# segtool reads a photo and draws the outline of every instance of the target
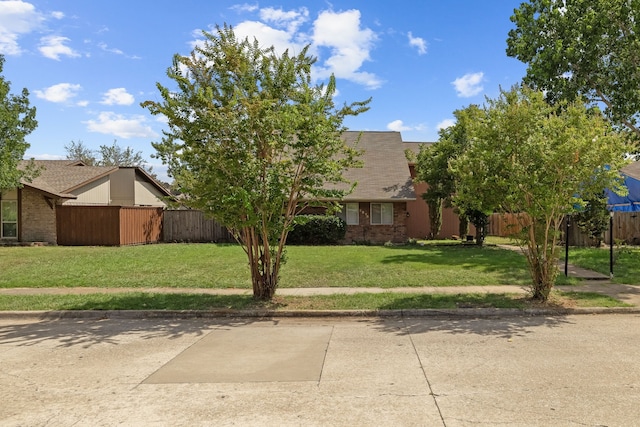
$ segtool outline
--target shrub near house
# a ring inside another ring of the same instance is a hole
[[[325,215],[301,215],[296,218],[296,223],[288,235],[287,244],[324,245],[336,244],[344,240],[346,232],[346,225],[345,221],[335,216]]]

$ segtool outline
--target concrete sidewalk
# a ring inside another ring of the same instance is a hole
[[[478,319],[370,318],[346,319],[110,319],[67,319],[52,321],[9,320],[0,318],[0,424],[4,426],[49,425],[102,426],[182,426],[205,425],[228,426],[486,426],[505,425],[534,426],[637,425],[640,415],[640,371],[638,367],[640,315],[599,315]]]

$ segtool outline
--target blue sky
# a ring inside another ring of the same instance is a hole
[[[372,98],[369,111],[346,122],[351,130],[400,130],[404,141],[436,141],[438,129],[452,123],[453,111],[473,103],[482,104],[485,96],[496,97],[500,86],[507,88],[519,82],[525,73],[525,65],[505,54],[507,33],[513,26],[509,18],[523,0],[437,0],[308,2],[289,1],[244,3],[224,0],[138,0],[128,1],[46,0],[0,1],[0,53],[5,56],[4,77],[11,81],[13,94],[25,87],[31,92],[30,101],[37,109],[38,128],[26,138],[31,145],[26,156],[41,159],[65,158],[64,146],[72,141],[81,141],[92,150],[116,140],[121,147],[129,146],[142,152],[162,179],[164,170],[151,155],[154,151],[150,142],[160,140],[164,123],[139,106],[143,100],[159,100],[156,83],[170,84],[165,75],[175,53],[188,54],[201,38],[202,30],[212,31],[216,24],[229,23],[240,36],[256,37],[263,45],[296,50],[309,43],[318,60],[312,76],[320,82],[332,73],[337,77],[338,104]]]

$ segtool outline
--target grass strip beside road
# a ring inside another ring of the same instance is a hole
[[[268,303],[255,301],[251,296],[243,295],[170,294],[137,292],[131,293],[70,295],[34,295],[14,296],[0,295],[0,311],[103,310],[241,310],[263,309],[284,310],[381,310],[478,308],[513,308],[518,309],[537,308],[584,307],[625,307],[630,306],[610,297],[594,293],[554,291],[548,303],[541,305],[521,295],[511,294],[411,294],[390,292],[378,294],[365,293],[348,295],[344,294],[300,297],[294,296],[276,296],[273,301]]]

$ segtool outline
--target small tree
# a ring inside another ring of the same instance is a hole
[[[189,57],[176,56],[167,76],[177,84],[176,91],[157,84],[162,102],[148,101],[142,104],[154,114],[162,114],[167,118],[169,127],[162,141],[153,144],[183,194],[185,203],[204,212],[229,228],[248,255],[254,298],[267,300],[273,297],[277,287],[286,239],[295,215],[312,201],[340,198],[348,191],[326,190],[341,181],[344,169],[357,165],[357,150],[346,145],[340,134],[346,130],[342,124],[345,117],[366,111],[368,101],[356,103],[336,109],[334,105],[335,79],[331,77],[327,85],[312,85],[310,71],[315,59],[309,56],[307,47],[296,55],[278,54],[273,47],[263,50],[256,41],[238,40],[230,27],[225,26],[214,33],[204,33],[207,42],[195,49]]]
[[[430,230],[431,230],[430,238],[434,238],[439,234],[442,223],[442,205],[451,206],[451,199],[456,190],[455,177],[449,167],[449,163],[460,155],[468,145],[469,139],[468,128],[480,111],[477,106],[472,105],[463,110],[458,110],[454,112],[457,121],[455,125],[440,131],[438,143],[430,145],[423,145],[420,149],[416,161],[416,179],[429,185],[423,196],[429,207]],[[464,210],[458,209],[462,224],[468,224]],[[467,230],[467,226],[459,228]],[[466,230],[464,235],[460,234],[463,239],[466,234]]]
[[[600,247],[603,241],[603,235],[609,226],[609,212],[607,209],[607,201],[608,199],[604,193],[584,197],[585,205],[584,209],[576,213],[573,217],[573,221],[592,241],[594,247]]]
[[[473,141],[469,149],[455,162],[454,169],[459,180],[455,199],[470,206],[478,206],[480,211],[486,211],[486,207],[495,206],[502,212],[518,214],[524,232],[521,241],[529,266],[532,279],[532,293],[534,299],[546,301],[557,276],[558,242],[562,217],[575,212],[585,205],[584,197],[609,188],[622,191],[618,169],[623,163],[624,145],[619,135],[614,132],[598,111],[589,110],[580,102],[548,105],[542,93],[522,87],[516,87],[509,91],[502,91],[497,100],[488,99],[481,117],[472,129]]]
[[[488,231],[487,229],[489,222],[489,213],[487,212],[471,208],[465,209],[466,216],[470,222],[475,226],[476,232],[475,238],[476,240],[476,245],[483,246]],[[460,204],[462,207],[463,203]]]
[[[146,165],[147,163],[143,156],[141,151],[134,151],[131,147],[121,148],[115,140],[112,145],[101,145],[98,150],[99,158],[96,162],[96,166],[128,166],[126,167],[134,166],[143,167],[149,171],[152,169]]]
[[[25,137],[33,131],[37,126],[35,107],[29,107],[28,91],[25,87],[19,95],[10,94],[10,82],[5,80],[2,74],[4,62],[4,56],[0,55],[0,190],[21,186],[21,180],[29,180],[35,177],[39,171],[31,164],[24,168],[18,168],[19,163],[30,145],[26,142]]]
[[[94,151],[85,146],[83,142],[79,139],[77,142],[72,140],[69,144],[64,146],[64,148],[66,151],[66,157],[68,160],[81,161],[85,164],[89,166],[96,165],[97,161],[95,157]]]
[[[134,166],[143,168],[149,173],[157,179],[152,172],[152,167],[148,165],[143,156],[141,151],[135,152],[131,147],[121,148],[115,140],[112,145],[101,145],[98,150],[92,150],[85,145],[82,141],[71,141],[69,145],[64,146],[67,153],[65,157],[69,160],[79,160],[89,166],[118,166],[129,167]]]

